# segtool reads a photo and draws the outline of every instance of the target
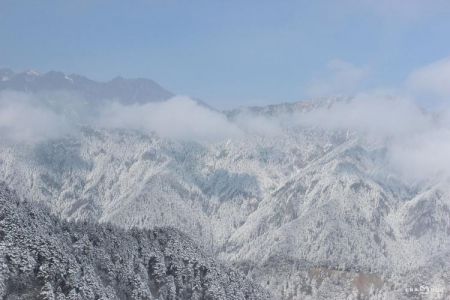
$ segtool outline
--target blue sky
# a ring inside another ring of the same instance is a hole
[[[353,93],[362,89],[380,87],[387,88],[400,85],[417,69],[450,56],[450,1],[389,0],[295,1],[234,1],[195,1],[155,0],[117,1],[80,0],[47,1],[0,0],[0,66],[11,68],[18,71],[32,68],[40,71],[59,70],[69,73],[79,73],[98,80],[107,80],[119,75],[126,77],[145,77],[153,79],[175,93],[193,96],[221,108],[299,100],[313,96]]]

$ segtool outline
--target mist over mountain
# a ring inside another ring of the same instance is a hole
[[[0,93],[0,178],[20,196],[48,207],[53,214],[71,222],[111,223],[121,228],[111,232],[140,244],[140,239],[128,237],[136,232],[146,234],[155,227],[167,226],[177,229],[170,240],[184,244],[185,234],[208,255],[241,271],[247,278],[243,287],[230,292],[238,299],[244,299],[249,287],[265,295],[251,280],[274,295],[275,299],[408,299],[417,295],[407,289],[427,285],[437,300],[449,296],[450,216],[450,158],[450,116],[446,110],[426,111],[409,95],[374,92],[360,93],[350,97],[327,97],[298,102],[256,107],[243,107],[220,112],[187,97],[175,96],[156,101],[141,101],[110,87],[100,83],[107,91],[97,103],[81,84],[73,85],[61,72],[53,75],[23,74],[17,78],[36,78],[16,89],[11,83],[17,74],[3,70],[1,76],[9,87]],[[218,284],[221,288],[227,284],[230,272],[217,266]],[[120,281],[121,288],[113,293],[130,293],[134,289]],[[57,289],[60,281],[49,281],[46,288]],[[100,258],[95,255],[87,264],[95,266]],[[168,291],[156,297],[170,300]],[[178,277],[174,276],[176,292],[185,292],[177,287]],[[109,249],[108,237],[103,235],[105,248]],[[153,283],[149,283],[150,294],[155,297]],[[92,225],[92,230],[105,230],[103,226]],[[164,285],[173,286],[169,277]],[[42,212],[42,218],[54,218]],[[89,282],[85,288],[93,290]],[[133,252],[132,257],[141,257]]]
[[[346,300],[450,300],[450,38],[450,0],[236,1],[0,1],[0,300]]]

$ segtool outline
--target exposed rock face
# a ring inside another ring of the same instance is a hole
[[[88,222],[68,222],[51,215],[48,210],[21,200],[1,183],[0,188],[0,298],[5,299],[180,299],[269,299],[271,295],[240,273],[217,263],[198,248],[193,241],[175,229],[132,230],[128,231],[109,225],[100,225]]]

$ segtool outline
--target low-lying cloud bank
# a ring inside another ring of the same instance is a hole
[[[355,132],[372,140],[381,141],[386,148],[389,167],[410,179],[421,180],[437,176],[450,176],[450,115],[448,110],[442,110],[433,113],[422,110],[413,100],[407,97],[394,97],[377,93],[373,94],[361,94],[356,96],[349,102],[338,102],[330,107],[321,108],[305,114],[297,115],[297,126],[316,127],[328,130],[347,130]]]
[[[446,101],[450,95],[450,86],[449,82],[450,76],[450,57],[448,57],[420,68],[414,71],[408,76],[407,80],[407,84],[414,92],[418,92],[427,94],[430,96],[438,97],[442,100]]]
[[[331,130],[344,130],[348,129],[357,131],[377,137],[395,138],[430,129],[433,123],[431,114],[426,113],[409,98],[397,96],[393,97],[389,95],[377,93],[372,93],[368,94],[359,94],[349,101],[339,101],[335,103],[330,107],[320,108],[297,117],[298,125],[318,127]]]
[[[187,97],[175,97],[167,101],[158,103],[149,103],[141,105],[133,105],[127,106],[116,103],[114,103],[102,110],[96,123],[98,126],[110,128],[129,128],[149,132],[153,131],[164,137],[187,140],[216,141],[226,138],[235,138],[241,136],[242,133],[238,127],[227,120],[226,116],[220,113],[203,106]]]
[[[176,97],[164,102],[128,105],[105,101],[96,104],[62,92],[45,95],[33,95],[16,92],[0,92],[0,135],[1,141],[31,143],[75,133],[80,125],[85,125],[108,128],[125,128],[149,132],[155,132],[160,136],[173,139],[215,142],[227,139],[237,139],[252,135],[262,135],[275,138],[285,133],[285,129],[291,127],[316,127],[328,130],[350,130],[378,140],[386,141],[391,166],[413,178],[427,178],[441,173],[450,177],[450,110],[446,109],[450,91],[445,83],[450,82],[450,59],[445,59],[413,71],[405,81],[405,85],[394,92],[366,92],[356,94],[351,101],[337,101],[331,105],[324,105],[308,112],[290,113],[271,115],[257,114],[247,110],[230,120],[225,114],[211,109],[187,97]],[[439,110],[427,112],[418,105],[424,93],[439,103]],[[364,74],[351,68],[351,79],[358,78]],[[347,70],[350,66],[340,63],[339,67]]]
[[[37,142],[46,139],[59,137],[70,132],[72,128],[72,124],[67,120],[66,116],[46,107],[36,97],[24,93],[14,92],[2,92],[0,95],[0,135],[1,139],[16,142]]]
[[[105,128],[122,128],[138,130],[145,132],[155,132],[163,137],[185,140],[193,140],[211,142],[229,138],[236,138],[242,135],[242,131],[234,124],[228,121],[225,115],[206,107],[187,97],[176,97],[164,102],[129,105],[125,105],[114,102],[103,102],[98,106],[71,95],[61,93],[49,95],[32,95],[20,92],[0,92],[0,134],[2,138],[10,141],[32,143],[62,136],[72,133],[81,125],[86,125]],[[79,102],[77,106],[73,104]]]

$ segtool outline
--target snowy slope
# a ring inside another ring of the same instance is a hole
[[[0,183],[0,296],[5,299],[170,299],[269,299],[270,295],[260,287],[247,279],[243,275],[217,263],[210,257],[206,255],[188,238],[177,230],[166,228],[160,228],[152,230],[137,230],[125,231],[109,225],[103,226],[93,223],[80,223],[66,222],[50,215],[48,211],[30,203],[19,200],[15,194]]]
[[[341,297],[368,293],[371,288],[383,293],[398,291],[422,281],[409,274],[415,270],[427,270],[428,277],[443,281],[448,287],[448,260],[442,259],[450,254],[450,192],[446,179],[432,180],[418,184],[408,181],[389,168],[386,156],[386,141],[369,139],[355,132],[300,126],[292,126],[268,136],[250,131],[245,137],[218,142],[192,142],[171,140],[131,130],[110,130],[87,127],[81,128],[79,134],[35,144],[2,144],[0,150],[0,176],[21,195],[47,204],[53,212],[63,217],[76,220],[90,218],[100,222],[111,222],[125,228],[137,227],[172,226],[188,234],[208,251],[224,261],[240,266],[250,266],[248,272],[263,284],[278,292],[282,299],[296,299],[334,289]],[[317,102],[244,109],[227,112],[228,119],[242,127],[239,115],[248,114],[266,116],[273,118],[294,112],[308,112],[320,107],[333,105],[334,99]],[[331,280],[325,285],[317,284],[317,277]],[[295,296],[283,294],[285,290],[295,290]],[[436,261],[446,262],[436,270]],[[269,277],[281,280],[276,285]],[[289,269],[289,265],[297,265],[298,269]],[[284,284],[290,284],[291,289],[286,289]]]

